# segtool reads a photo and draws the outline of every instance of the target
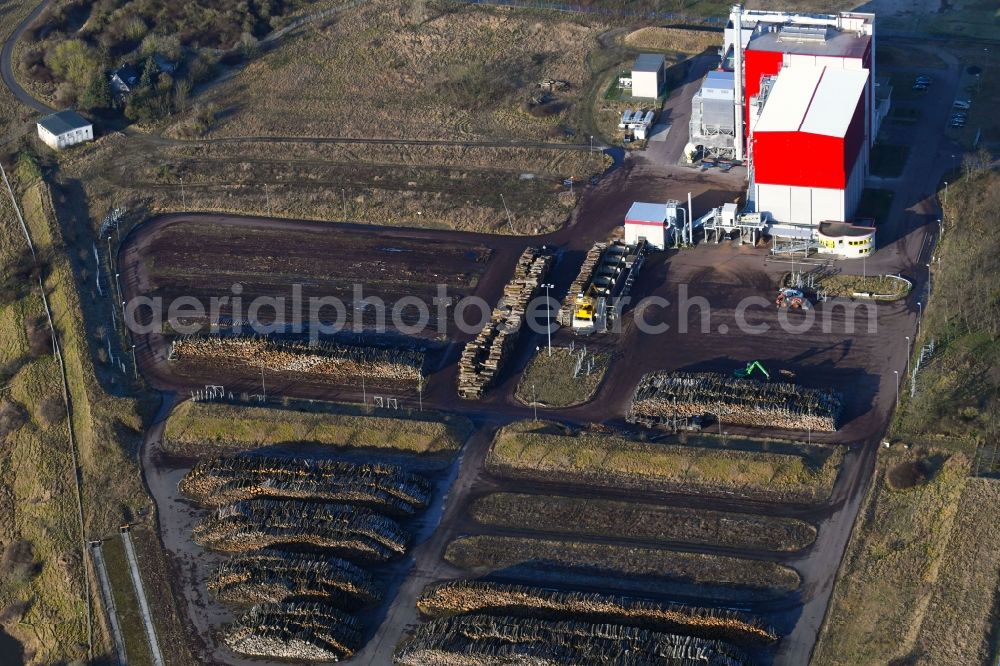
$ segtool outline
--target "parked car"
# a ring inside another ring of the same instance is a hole
[[[953,108],[959,109],[964,111],[971,109],[971,104],[966,101],[954,101]]]
[[[912,86],[912,90],[917,91],[924,91],[928,90],[928,86],[924,84],[916,83]]]

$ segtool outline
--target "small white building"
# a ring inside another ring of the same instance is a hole
[[[651,248],[662,250],[666,245],[666,222],[668,215],[668,203],[654,203],[634,202],[630,208],[624,220],[625,240],[626,245],[635,245],[643,238]]]
[[[632,71],[632,97],[655,99],[660,96],[665,80],[665,59],[663,55],[651,54],[641,54],[636,58]]]
[[[818,253],[838,255],[847,258],[856,258],[869,256],[874,248],[875,228],[834,221],[825,221],[820,223],[817,230],[818,246]]]
[[[67,109],[42,118],[37,123],[38,136],[45,144],[56,150],[60,150],[73,145],[93,140],[93,127],[91,123],[72,110]]]

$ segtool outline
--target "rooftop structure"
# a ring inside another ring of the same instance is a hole
[[[635,61],[632,70],[634,72],[657,72],[664,66],[665,60],[664,55],[654,54],[640,54]]]
[[[734,111],[735,79],[733,72],[719,71],[711,71],[706,76],[699,91],[692,97],[692,109],[689,127],[689,142],[692,150],[700,146],[704,152],[721,157],[734,157],[736,120]]]

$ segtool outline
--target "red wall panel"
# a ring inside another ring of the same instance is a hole
[[[798,132],[755,132],[754,137],[754,178],[756,183],[839,189],[845,188],[847,177],[845,171],[844,142],[841,138]]]

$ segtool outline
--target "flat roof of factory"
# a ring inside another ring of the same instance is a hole
[[[778,52],[794,54],[855,58],[862,58],[870,46],[871,36],[840,30],[829,26],[817,27],[781,26],[763,23],[758,25],[751,37],[747,50]]]
[[[754,132],[801,132],[838,137],[844,137],[852,120],[860,98],[864,93],[869,75],[868,69],[850,70],[797,64],[780,70],[776,81],[765,103],[764,108],[754,128]]]

